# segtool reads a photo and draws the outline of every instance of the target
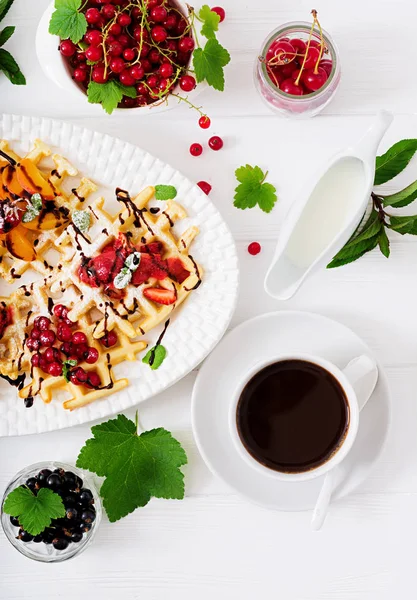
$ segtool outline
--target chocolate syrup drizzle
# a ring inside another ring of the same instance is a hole
[[[170,319],[168,319],[165,323],[165,324],[164,328],[157,341],[154,347],[152,348],[149,360],[149,364],[151,367],[154,363],[155,359],[156,349],[161,343],[165,335],[167,330],[170,323]]]

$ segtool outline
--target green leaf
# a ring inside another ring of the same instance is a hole
[[[184,475],[179,468],[187,463],[187,457],[179,442],[169,432],[162,428],[154,429],[138,435],[135,423],[122,415],[116,418],[92,427],[93,438],[89,439],[81,450],[77,460],[77,466],[90,470],[98,475],[106,478],[100,492],[109,520],[115,522],[138,508],[146,505],[152,497],[182,499],[184,495]]]
[[[26,80],[19,67],[15,60],[9,52],[3,49],[0,49],[0,69],[13,84],[18,85],[26,85]]]
[[[0,0],[0,21],[2,21],[11,7],[14,1],[15,0]]]
[[[399,141],[395,144],[383,155],[376,158],[375,185],[380,185],[390,180],[404,170],[417,150],[417,139],[407,139]]]
[[[65,516],[66,511],[61,497],[48,488],[41,488],[36,495],[28,488],[24,486],[20,486],[12,491],[7,497],[4,503],[3,509],[5,513],[18,518],[20,524],[24,530],[34,536],[39,534],[45,530],[51,523],[52,519],[61,518]]]
[[[66,382],[70,382],[70,376],[71,368],[77,365],[78,364],[77,360],[72,359],[68,359],[63,362],[63,367],[62,374]]]
[[[254,208],[257,204],[265,212],[269,213],[273,208],[277,200],[276,189],[272,184],[264,182],[267,175],[257,166],[253,167],[249,165],[238,168],[235,172],[236,177],[240,184],[235,188],[234,205],[238,209]]]
[[[417,235],[417,215],[412,216],[390,216],[390,225],[391,229],[401,234],[402,235],[406,234]]]
[[[142,360],[142,363],[149,364],[152,370],[156,370],[160,367],[163,362],[165,358],[167,353],[165,347],[159,344],[150,349]]]
[[[120,271],[115,277],[113,283],[115,288],[118,289],[124,289],[130,282],[132,278],[132,271],[127,267],[123,267]]]
[[[87,232],[90,226],[91,222],[91,216],[89,212],[81,210],[74,210],[72,213],[72,221],[77,228],[83,233]]]
[[[9,26],[5,28],[0,32],[0,47],[4,45],[10,38],[13,34],[15,30],[15,26]]]
[[[30,204],[26,210],[22,218],[22,222],[27,223],[32,221],[39,215],[41,211],[43,206],[42,201],[40,194],[33,194],[30,199]]]
[[[34,209],[38,211],[39,213],[42,209],[43,205],[41,195],[38,193],[31,195],[30,201]]]
[[[175,187],[171,185],[156,185],[155,188],[155,198],[158,200],[167,200],[174,199],[177,195],[177,191]]]
[[[101,104],[107,113],[111,114],[121,101],[124,95],[132,98],[136,98],[136,89],[132,86],[125,86],[115,80],[111,80],[103,84],[99,84],[92,81],[89,84],[87,92],[89,102],[92,103]]]
[[[417,180],[411,184],[401,191],[391,195],[387,196],[381,196],[384,206],[392,206],[396,208],[404,207],[408,205],[414,201],[417,197]]]
[[[81,0],[55,0],[55,9],[56,9],[52,15],[49,25],[49,33],[59,36],[62,39],[71,39],[72,42],[76,44],[83,38],[87,30],[87,22],[84,14],[79,11],[81,4]]]
[[[390,253],[390,244],[385,228],[383,228],[380,233],[379,236],[378,241],[379,247],[383,255],[387,258],[389,257]]]
[[[220,45],[216,39],[209,39],[204,48],[197,48],[193,54],[193,61],[195,73],[198,82],[206,80],[209,85],[218,90],[223,91],[225,81],[223,67],[227,65],[230,61],[230,55],[226,49]]]
[[[374,249],[378,244],[380,234],[384,227],[377,211],[373,209],[363,228],[358,234],[354,234],[350,240],[345,245],[336,255],[326,268],[336,268],[355,261],[361,257],[366,253]]]
[[[220,16],[216,12],[212,11],[208,5],[203,5],[199,12],[198,17],[203,23],[201,30],[202,35],[209,39],[213,39],[216,37],[215,32],[218,31],[218,27],[220,22]]]

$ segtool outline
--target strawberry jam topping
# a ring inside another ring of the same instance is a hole
[[[161,281],[168,276],[181,284],[190,274],[179,258],[162,259],[162,254],[164,250],[162,243],[158,242],[133,246],[125,234],[120,233],[117,239],[104,247],[99,255],[93,258],[85,258],[78,269],[78,275],[81,281],[95,288],[103,286],[106,294],[111,297],[122,298],[125,292],[114,287],[114,279],[123,267],[127,257],[134,252],[140,252],[141,258],[139,266],[133,273],[131,284],[135,286],[141,285],[152,278]]]

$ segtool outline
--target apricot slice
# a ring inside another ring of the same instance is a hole
[[[35,164],[29,159],[25,158],[20,162],[16,168],[18,182],[24,190],[31,194],[39,194],[46,200],[53,200],[55,197],[55,192],[50,182],[46,180]]]
[[[47,213],[43,210],[39,216],[38,216],[32,221],[26,223],[22,223],[23,227],[32,230],[48,230],[55,229],[61,226],[66,221],[58,219],[53,213]]]
[[[11,165],[7,165],[2,172],[2,183],[5,190],[3,191],[7,191],[14,195],[21,197],[24,193],[24,189],[18,180],[16,168]]]
[[[26,237],[28,232],[22,225],[18,225],[7,234],[6,241],[6,246],[9,252],[15,257],[27,262],[31,262],[36,259],[36,254],[33,245],[30,240]]]

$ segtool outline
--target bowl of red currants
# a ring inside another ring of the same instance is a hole
[[[265,41],[255,65],[255,85],[263,100],[273,111],[288,117],[306,118],[317,115],[329,104],[337,90],[341,75],[340,62],[337,47],[327,32],[322,29],[313,10],[313,25],[306,22],[296,22],[288,23],[274,30]]]
[[[194,19],[187,4],[179,0],[89,0],[78,10],[87,23],[86,32],[76,44],[71,37],[51,35],[51,24],[56,5],[53,1],[42,17],[37,32],[36,45],[38,58],[46,75],[60,87],[92,104],[100,104],[109,114],[116,110],[135,109],[129,112],[156,112],[174,107],[184,99],[188,103],[205,85],[197,84],[193,73],[189,71],[195,45],[195,28],[199,29],[199,21]]]

